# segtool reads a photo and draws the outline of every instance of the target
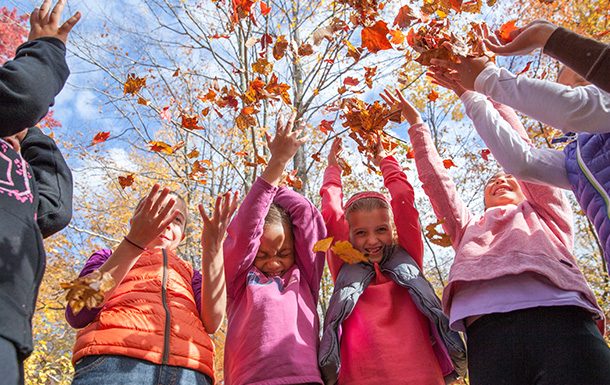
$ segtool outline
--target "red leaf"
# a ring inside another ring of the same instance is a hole
[[[370,52],[375,53],[381,50],[385,50],[393,48],[390,42],[387,37],[389,30],[386,23],[383,21],[379,20],[371,27],[364,27],[361,33],[362,46],[368,49]]]
[[[110,132],[98,132],[94,137],[91,143],[91,145],[95,145],[106,141],[109,137],[110,136]]]
[[[457,167],[453,161],[451,160],[453,159],[445,159],[444,161],[443,159],[443,164],[446,169],[448,169],[452,167]]]
[[[517,30],[516,24],[517,20],[516,19],[507,22],[502,25],[499,30],[499,34],[500,38],[506,42],[510,42],[514,39],[510,36],[512,32]]]
[[[532,62],[530,62],[532,61],[528,62],[523,70],[516,74],[519,75],[524,74],[526,72],[530,69]]]
[[[481,150],[481,157],[486,161],[490,160],[489,159],[488,157],[490,154],[491,153],[489,149],[486,148],[486,149]]]
[[[323,120],[322,120],[318,128],[322,133],[327,134],[331,131],[333,131],[333,125],[335,121]]]
[[[182,127],[187,128],[185,129],[198,130],[203,129],[203,127],[199,126],[198,123],[198,116],[196,115],[189,116],[189,115],[184,114],[182,115],[181,116],[181,123]]]
[[[408,159],[414,159],[415,155],[414,156],[414,151],[415,150],[411,149],[407,152],[406,157]]]
[[[359,84],[359,80],[353,77],[346,77],[343,82],[344,85],[349,86],[356,86]]]
[[[264,1],[261,1],[260,4],[261,13],[263,16],[267,16],[270,12],[271,11],[271,7],[267,5]]]

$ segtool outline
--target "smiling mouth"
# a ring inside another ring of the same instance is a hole
[[[369,248],[365,248],[365,255],[369,256],[370,255],[376,255],[382,252],[383,248],[383,246],[379,246],[377,247]]]
[[[502,186],[495,189],[492,195],[494,195],[495,196],[503,193],[513,191],[507,186]]]
[[[270,277],[281,277],[283,275],[284,271],[279,271],[277,272],[266,272],[265,274]]]

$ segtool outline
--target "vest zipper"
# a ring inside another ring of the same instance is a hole
[[[586,178],[600,195],[605,203],[606,209],[606,215],[610,220],[610,198],[608,194],[603,187],[597,180],[593,174],[588,168],[582,158],[580,148],[580,143],[577,139],[576,146],[577,162],[579,166]]]
[[[162,290],[162,301],[165,312],[164,344],[163,351],[162,364],[167,365],[169,360],[169,349],[171,325],[171,319],[169,307],[167,301],[167,290],[168,268],[168,257],[165,249],[162,249],[163,259],[163,267]]]

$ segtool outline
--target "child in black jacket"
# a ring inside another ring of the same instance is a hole
[[[23,384],[23,362],[32,350],[31,321],[35,306],[38,289],[45,269],[45,255],[42,239],[51,235],[65,227],[71,219],[72,205],[72,177],[69,169],[54,141],[33,126],[46,114],[55,97],[63,87],[69,73],[65,58],[65,44],[68,34],[81,16],[77,13],[59,27],[59,20],[66,0],[60,0],[51,12],[51,0],[45,0],[39,9],[35,9],[30,18],[31,29],[28,42],[19,47],[15,59],[0,67],[0,378],[3,385]]]

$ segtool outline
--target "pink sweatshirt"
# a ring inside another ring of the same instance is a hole
[[[548,280],[550,284],[562,290],[577,292],[595,308],[599,310],[595,297],[578,267],[577,263],[571,252],[573,245],[572,212],[568,202],[559,188],[519,181],[526,200],[518,205],[505,205],[486,209],[482,217],[474,217],[457,194],[456,188],[435,147],[428,128],[425,124],[415,124],[409,130],[420,180],[438,218],[444,220],[443,226],[445,231],[451,238],[456,254],[449,276],[449,281],[443,292],[444,311],[451,316],[452,300],[455,292],[471,284],[524,273],[533,274]],[[499,107],[500,114],[523,136],[527,135],[514,114]]]
[[[444,385],[443,375],[452,372],[452,364],[445,357],[445,362],[440,364],[431,342],[429,321],[416,307],[407,290],[383,275],[375,263],[376,276],[360,297],[353,311],[342,325],[341,344],[341,365],[338,384],[343,385],[377,385],[381,382],[392,384],[407,383],[411,384]],[[397,161],[391,156],[384,159],[380,165],[384,180],[392,198],[391,204],[400,244],[421,267],[423,258],[423,243],[418,218],[418,213],[414,207],[414,192]],[[329,236],[334,236],[336,240],[348,240],[349,230],[344,214],[342,200],[341,170],[333,165],[326,169],[323,185],[320,192],[322,197],[322,214],[325,220]],[[337,275],[343,262],[337,256],[329,255],[328,262],[334,279]]]
[[[259,177],[242,203],[228,230],[228,235],[224,245],[225,270],[227,286],[227,304],[228,324],[225,348],[225,384],[230,385],[257,385],[323,383],[317,364],[317,354],[319,339],[319,323],[317,311],[318,292],[324,265],[323,253],[312,253],[313,245],[326,234],[322,218],[318,210],[304,197],[290,189],[274,187]],[[272,202],[277,203],[289,213],[292,222],[295,247],[295,265],[280,277],[268,278],[253,265],[260,243],[265,218]]]

